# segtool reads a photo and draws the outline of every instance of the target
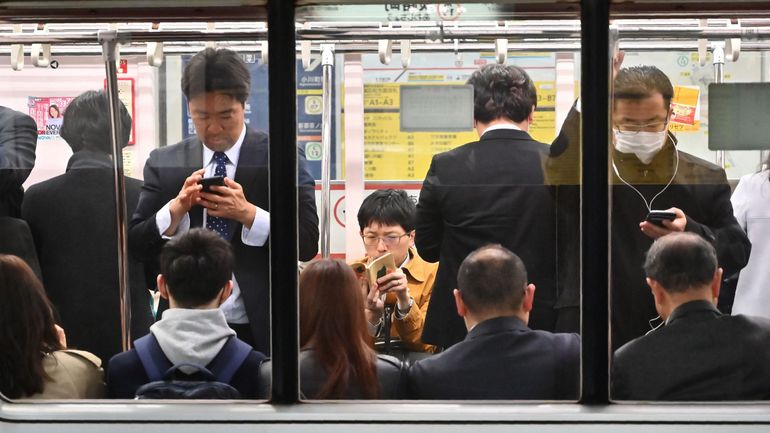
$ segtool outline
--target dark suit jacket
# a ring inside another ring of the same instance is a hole
[[[104,154],[81,150],[70,158],[66,173],[30,187],[25,196],[22,212],[32,231],[43,275],[43,282],[49,297],[57,309],[70,347],[89,351],[100,357],[105,364],[111,356],[122,351],[117,242],[113,172],[111,160]],[[132,309],[132,336],[136,338],[146,334],[152,321],[149,292],[144,277],[142,263],[129,259],[129,280]],[[131,214],[137,205],[142,181],[126,177],[126,202],[127,214]]]
[[[556,255],[555,246],[555,210],[552,197],[544,183],[542,161],[548,153],[548,146],[531,139],[526,132],[515,130],[493,130],[484,134],[480,140],[434,156],[422,188],[417,207],[416,236],[415,241],[418,252],[428,262],[441,262],[429,305],[422,338],[425,343],[448,347],[464,338],[466,331],[463,321],[456,313],[452,291],[456,286],[456,275],[462,261],[469,253],[482,246],[492,243],[500,244],[517,254],[525,264],[530,282],[536,284],[535,301],[530,323],[533,328],[550,330],[553,326],[549,319],[555,300]]]
[[[144,184],[137,208],[129,225],[129,241],[132,253],[147,260],[156,260],[165,241],[158,231],[155,216],[156,212],[177,195],[186,178],[194,171],[203,167],[202,142],[196,137],[192,137],[177,144],[157,149],[150,154],[144,169]],[[230,240],[235,252],[236,264],[235,273],[242,295],[254,340],[255,349],[266,354],[270,353],[269,278],[269,242],[260,247],[246,246],[241,240],[242,225],[234,221],[230,226]],[[268,136],[262,132],[247,129],[240,153],[234,181],[242,185],[247,201],[269,212],[268,177]],[[304,155],[301,151],[298,156],[299,196],[298,203],[299,259],[304,261],[312,259],[317,253],[319,235],[314,190],[315,182],[307,170]],[[203,223],[203,207],[195,206],[189,212],[191,227],[200,227]]]
[[[0,216],[20,217],[20,212],[23,195],[22,185],[32,171],[35,161],[35,151],[37,139],[37,126],[32,118],[22,113],[0,106]]]
[[[577,399],[578,395],[580,371],[580,340],[577,334],[554,334],[544,331],[532,331],[519,318],[508,316],[490,319],[477,324],[468,334],[465,340],[441,353],[417,362],[410,368],[409,375],[411,388],[416,398],[427,399]]]
[[[612,391],[611,398],[619,400],[763,400],[770,399],[770,320],[757,317],[723,315],[708,301],[693,301],[680,306],[673,311],[666,325],[626,344],[615,352],[611,380]]]

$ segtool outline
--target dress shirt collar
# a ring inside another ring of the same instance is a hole
[[[482,136],[488,132],[496,130],[500,130],[504,129],[509,130],[514,130],[523,131],[521,128],[516,125],[512,123],[498,123],[487,127],[482,135]]]
[[[244,124],[241,132],[238,139],[234,145],[230,148],[224,152],[227,157],[232,164],[237,167],[241,147],[245,138],[246,132],[246,125]],[[206,146],[203,142],[203,157],[204,167],[208,166],[213,161],[213,157],[215,152]]]

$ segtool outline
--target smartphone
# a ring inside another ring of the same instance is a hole
[[[646,220],[656,225],[661,227],[665,227],[662,221],[666,220],[673,221],[676,217],[676,213],[671,211],[657,210],[652,210],[647,214]]]
[[[197,182],[202,185],[202,191],[209,193],[216,193],[210,189],[213,186],[224,186],[225,184],[224,180],[224,176],[215,176],[211,177],[203,178]]]

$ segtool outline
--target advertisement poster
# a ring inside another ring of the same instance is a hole
[[[59,137],[59,132],[62,124],[63,114],[67,107],[74,97],[37,97],[29,96],[28,101],[29,115],[35,120],[38,131],[38,140],[47,140]]]

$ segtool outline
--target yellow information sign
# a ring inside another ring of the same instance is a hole
[[[364,145],[365,153],[364,171],[366,180],[421,180],[425,177],[433,155],[450,150],[466,143],[478,140],[478,136],[475,130],[456,132],[401,132],[400,127],[400,83],[372,83],[364,85]],[[538,95],[537,108],[529,133],[534,139],[546,143],[552,142],[555,136],[555,83],[551,81],[535,82]]]

